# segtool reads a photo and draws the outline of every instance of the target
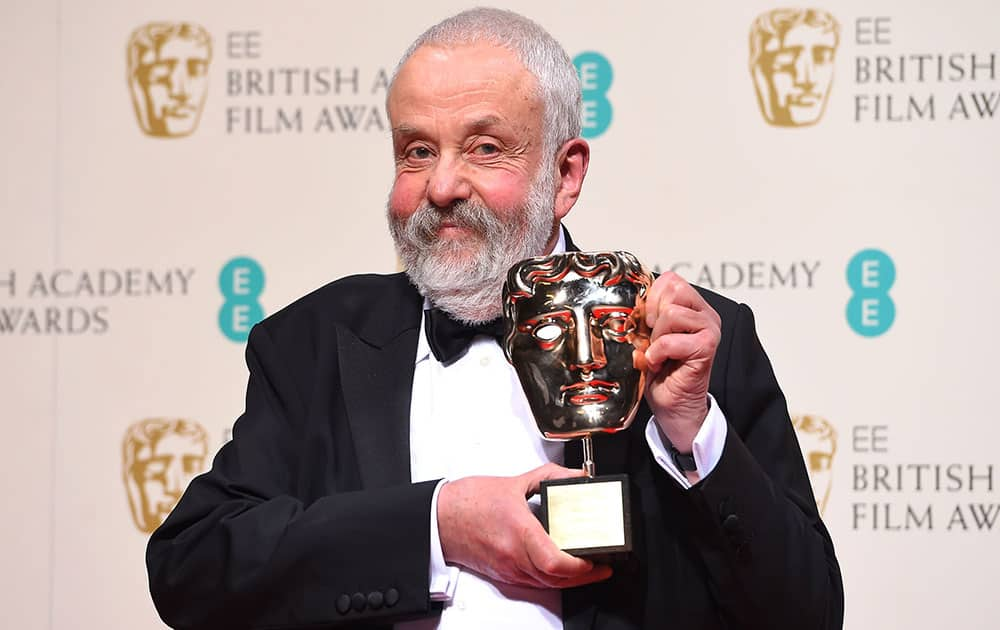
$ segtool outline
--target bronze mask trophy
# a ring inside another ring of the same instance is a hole
[[[615,554],[632,550],[627,475],[595,476],[592,434],[613,433],[629,428],[644,392],[645,373],[634,365],[634,352],[644,352],[650,341],[644,314],[645,297],[653,278],[634,256],[626,252],[569,252],[524,260],[509,269],[503,295],[506,330],[503,350],[517,373],[540,432],[547,440],[583,439],[585,477],[541,482],[543,525],[560,548],[577,556]]]

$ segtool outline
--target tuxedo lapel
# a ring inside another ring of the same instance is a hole
[[[350,326],[338,327],[337,334],[339,369],[343,394],[363,487],[372,488],[410,483],[409,418],[415,357],[420,324],[422,299],[400,273],[375,299],[365,318]]]

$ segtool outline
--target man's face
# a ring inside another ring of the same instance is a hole
[[[559,438],[578,437],[590,432],[619,430],[627,426],[643,392],[644,374],[633,365],[633,353],[642,340],[638,334],[641,305],[636,311],[637,287],[627,282],[605,287],[598,278],[587,278],[571,271],[560,283],[539,283],[534,286],[534,295],[516,300],[515,332],[510,344],[510,356],[540,430],[546,437]]]
[[[159,136],[182,136],[191,133],[196,127],[207,91],[207,74],[209,55],[207,47],[192,39],[175,37],[168,40],[157,49],[147,51],[141,61],[137,78],[142,90],[149,126],[148,133]]]
[[[449,217],[449,208],[466,200],[485,207],[503,223],[522,222],[523,208],[542,161],[542,102],[535,92],[537,81],[509,50],[486,43],[445,48],[433,46],[420,47],[404,64],[394,81],[388,101],[388,113],[392,128],[396,170],[389,205],[390,220],[404,222],[421,207],[433,206],[441,215],[435,238],[449,245],[441,253],[454,263],[466,265],[475,260],[483,248],[484,235],[463,221]]]
[[[131,473],[140,490],[144,522],[149,526],[156,527],[166,518],[193,477],[203,471],[207,450],[207,444],[200,437],[171,433],[167,433],[151,446],[144,447],[136,455],[136,462]]]
[[[818,121],[823,113],[833,76],[836,35],[832,32],[800,23],[788,30],[782,38],[773,38],[768,42],[755,70],[755,81],[760,98],[770,104],[771,123],[779,125],[788,126],[808,125]]]

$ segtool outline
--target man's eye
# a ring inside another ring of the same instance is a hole
[[[480,155],[494,155],[500,152],[500,150],[498,146],[492,143],[483,143],[475,146],[474,152]]]
[[[427,159],[431,157],[431,151],[427,147],[419,146],[411,149],[407,152],[407,157],[413,159],[422,160]]]

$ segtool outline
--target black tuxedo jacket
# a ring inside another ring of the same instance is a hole
[[[408,417],[422,299],[403,274],[355,276],[335,281],[254,326],[245,352],[250,373],[245,410],[209,472],[194,479],[176,508],[148,542],[147,559],[151,593],[161,617],[174,628],[299,628],[388,626],[395,621],[438,613],[429,598],[430,501],[436,482],[410,483]],[[707,291],[701,292],[722,317],[722,334],[709,388],[730,423],[725,449],[715,470],[690,490],[681,489],[653,460],[643,435],[647,408],[626,432],[598,437],[599,474],[624,472],[630,475],[634,557],[605,582],[563,592],[565,628],[628,628],[818,630],[842,627],[843,585],[831,541],[819,517],[783,398],[755,333],[751,310]],[[579,449],[567,449],[566,466],[579,465]]]

